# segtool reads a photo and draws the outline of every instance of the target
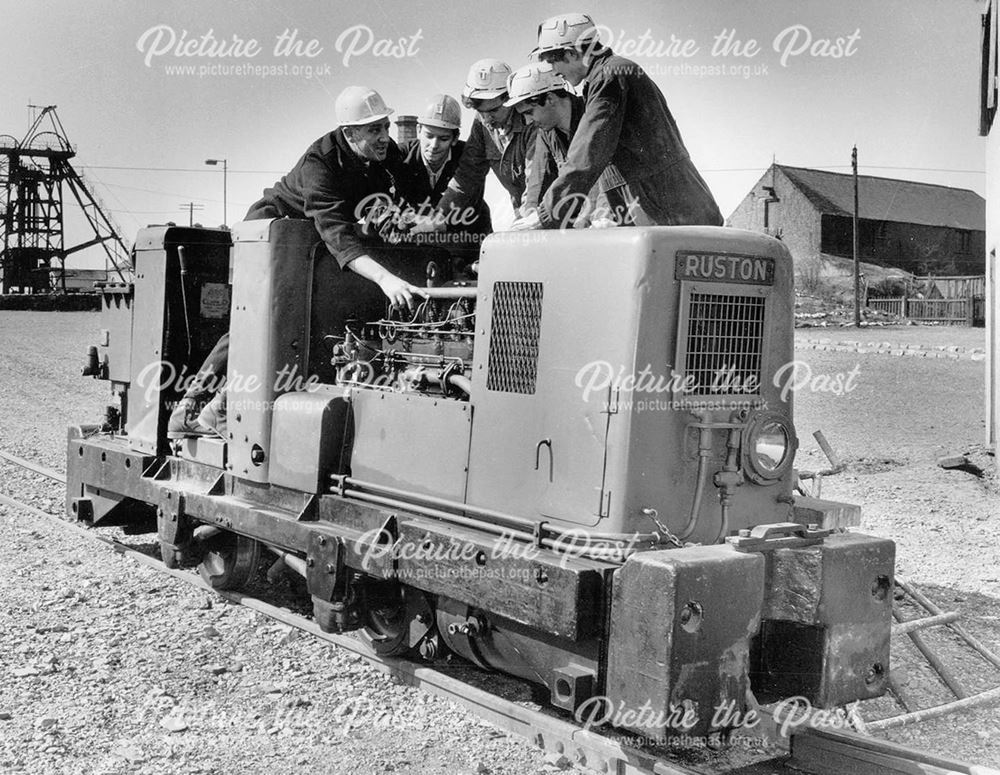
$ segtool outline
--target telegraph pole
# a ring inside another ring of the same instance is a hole
[[[223,168],[223,225],[227,225],[227,183],[228,159],[216,159],[206,159],[204,164],[211,166],[216,166],[221,164]]]
[[[852,161],[854,192],[853,235],[853,270],[854,292],[854,327],[860,327],[861,323],[860,275],[859,240],[859,198],[858,175],[858,158],[856,144],[852,151]]]
[[[205,209],[203,205],[192,202],[187,203],[181,203],[178,207],[182,210],[187,210],[189,213],[189,226],[193,228],[193,212],[196,210],[200,210]]]

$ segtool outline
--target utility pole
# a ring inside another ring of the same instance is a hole
[[[852,152],[852,161],[854,192],[853,235],[853,263],[854,297],[854,324],[856,328],[861,326],[860,274],[859,241],[859,197],[858,174],[858,158],[856,144]]]
[[[179,206],[181,210],[187,210],[189,213],[189,226],[193,227],[193,212],[196,210],[200,210],[205,209],[203,205],[192,202],[187,203],[181,203]]]
[[[223,168],[223,225],[228,226],[227,211],[227,185],[228,159],[216,159],[206,159],[204,164],[211,166],[216,166],[221,164]]]

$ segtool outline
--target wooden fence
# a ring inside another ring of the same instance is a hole
[[[924,322],[937,322],[972,326],[979,324],[984,318],[984,300],[980,298],[936,299],[924,299],[900,297],[868,299],[866,304],[868,308],[901,318]]]
[[[892,316],[923,322],[935,322],[973,326],[985,324],[985,276],[972,276],[967,277],[914,277],[910,282],[910,293],[921,292],[921,297],[906,297],[866,298],[865,306]]]

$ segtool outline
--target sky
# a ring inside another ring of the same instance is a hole
[[[571,11],[589,12],[612,48],[638,62],[661,87],[694,161],[727,217],[772,162],[849,172],[852,145],[858,145],[860,173],[944,184],[985,193],[984,140],[978,136],[979,40],[983,0],[655,0],[577,5],[539,0],[497,3],[389,2],[346,3],[327,0],[161,0],[155,3],[0,0],[0,133],[22,138],[33,117],[28,105],[54,105],[77,154],[74,160],[118,223],[128,244],[144,224],[188,221],[184,203],[201,205],[194,219],[208,226],[223,223],[223,174],[220,166],[205,166],[205,158],[228,159],[226,222],[235,224],[265,188],[290,169],[312,141],[334,128],[333,99],[347,85],[365,85],[377,89],[397,114],[416,114],[436,92],[459,96],[470,64],[491,55],[516,67],[526,62],[542,18]],[[510,223],[509,203],[494,180],[487,188],[496,226]],[[67,204],[67,243],[89,239],[81,217]],[[69,260],[68,266],[102,266],[103,253],[90,249]],[[465,111],[462,136],[466,135],[474,114]]]

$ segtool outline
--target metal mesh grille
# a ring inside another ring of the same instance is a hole
[[[723,395],[758,393],[760,384],[764,313],[764,298],[758,297],[702,293],[690,293],[685,365],[685,375],[693,381],[692,393]],[[752,384],[753,390],[747,389]]]
[[[542,283],[518,282],[499,282],[494,285],[487,381],[487,389],[497,391],[528,394],[533,394],[535,390],[543,290]]]

